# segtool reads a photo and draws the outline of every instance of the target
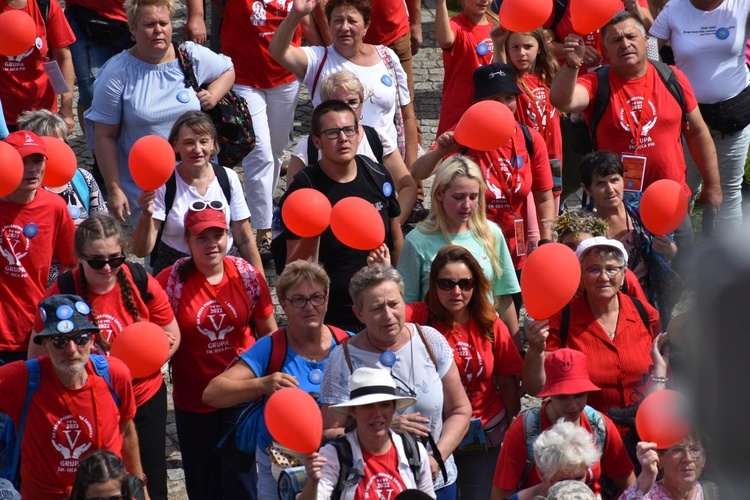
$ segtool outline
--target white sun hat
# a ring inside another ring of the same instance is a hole
[[[330,406],[332,410],[346,414],[351,407],[387,401],[395,401],[397,410],[410,406],[416,403],[416,398],[397,395],[395,382],[388,372],[382,369],[364,367],[356,369],[352,374],[349,383],[350,395],[350,399],[348,402]]]
[[[615,249],[621,253],[625,263],[628,263],[628,254],[623,244],[619,240],[609,239],[605,237],[599,236],[587,239],[580,242],[575,252],[576,255],[580,260],[586,251],[594,247],[609,247]]]

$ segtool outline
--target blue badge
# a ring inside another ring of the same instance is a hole
[[[322,382],[323,372],[319,369],[313,369],[308,375],[308,379],[310,383],[318,385]]]
[[[56,329],[61,333],[68,333],[72,331],[74,327],[74,323],[69,320],[63,320],[58,323]]]
[[[381,82],[385,85],[389,87],[393,85],[393,81],[391,77],[390,76],[386,74],[381,77]]]
[[[524,164],[524,160],[522,156],[518,155],[511,159],[511,164],[514,168],[518,169],[522,168]]]
[[[24,227],[23,231],[24,235],[28,238],[32,238],[36,236],[37,235],[39,230],[37,225],[35,223],[31,222]]]
[[[480,43],[479,43],[476,49],[477,54],[481,56],[482,56],[486,55],[489,51],[489,47],[487,43],[483,42],[482,42]]]
[[[188,103],[190,100],[190,95],[188,91],[186,90],[182,90],[177,93],[176,98],[179,102],[184,103]]]
[[[80,208],[76,206],[69,206],[68,209],[69,214],[72,219],[75,220],[81,217],[82,212]]]
[[[76,309],[80,314],[87,315],[91,312],[90,308],[86,303],[81,301],[77,301],[75,304]]]
[[[728,38],[730,34],[730,32],[728,28],[723,27],[716,29],[715,36],[720,40],[724,40]]]
[[[396,360],[396,356],[394,352],[390,350],[387,350],[382,353],[380,357],[380,361],[383,366],[387,367],[391,367],[395,364]]]
[[[44,308],[40,306],[39,310],[39,314],[42,321],[42,322],[46,322],[47,318],[47,314]]]
[[[629,189],[635,188],[634,187],[635,185],[634,181],[630,180],[628,182],[627,180],[625,187]]]
[[[70,306],[66,305],[62,305],[57,308],[56,313],[57,318],[62,320],[66,320],[71,318],[73,314],[73,310]]]
[[[391,184],[389,182],[385,182],[382,187],[383,196],[390,197],[393,192],[393,188]]]

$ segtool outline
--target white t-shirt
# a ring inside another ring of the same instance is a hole
[[[308,141],[311,140],[309,134],[301,137],[292,153],[292,156],[299,158],[306,166],[312,164],[308,157]],[[362,136],[356,154],[366,156],[374,161],[378,161],[371,147],[363,129],[360,127]],[[382,145],[384,158],[396,150],[396,144],[391,142],[384,134],[382,130],[376,129]],[[317,161],[322,157],[322,153],[318,150]]]
[[[320,105],[321,101],[319,90],[322,79],[331,74],[344,70],[349,70],[356,75],[364,87],[365,91],[365,98],[362,110],[362,123],[383,131],[393,144],[397,144],[397,133],[394,122],[396,99],[396,92],[398,91],[401,107],[411,103],[406,75],[395,53],[390,49],[386,48],[394,62],[394,71],[390,71],[382,60],[372,67],[360,66],[352,63],[336,52],[333,46],[325,47],[313,46],[315,47],[302,47],[308,58],[307,70],[302,83],[311,91],[319,66],[327,49],[328,55],[318,77],[317,85],[312,100],[314,106]]]
[[[180,175],[176,173],[176,188],[174,201],[167,217],[162,236],[162,242],[183,253],[190,254],[184,239],[184,219],[190,205],[195,201],[221,200],[226,204],[225,212],[228,224],[232,221],[240,221],[250,218],[250,212],[244,197],[242,186],[236,173],[231,169],[223,167],[227,174],[230,186],[231,200],[226,199],[216,178],[209,186],[205,195],[200,195],[196,189],[183,181]],[[153,218],[164,222],[165,216],[165,203],[166,185],[156,190]],[[227,252],[231,248],[233,241],[231,230],[228,236]]]
[[[745,58],[745,45],[750,33],[750,0],[725,0],[713,11],[705,11],[695,8],[689,0],[670,0],[658,16],[650,30],[650,34],[662,40],[670,40],[674,54],[676,66],[685,73],[689,80],[699,103],[712,104],[726,100],[739,94],[750,82],[750,77]]]

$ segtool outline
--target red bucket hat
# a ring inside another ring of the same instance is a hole
[[[571,395],[601,390],[598,386],[594,385],[590,379],[586,355],[580,351],[566,348],[562,348],[547,354],[544,363],[546,381],[542,391],[537,394],[538,397],[543,397],[563,395]]]

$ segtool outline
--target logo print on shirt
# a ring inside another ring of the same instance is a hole
[[[57,421],[53,427],[51,441],[52,446],[62,455],[58,468],[58,472],[74,472],[77,470],[78,460],[84,453],[92,447],[93,429],[88,419],[81,415],[77,418],[69,414]],[[83,428],[81,423],[86,424]]]
[[[196,330],[208,339],[207,350],[207,354],[215,354],[232,348],[226,336],[235,330],[235,326],[230,315],[225,311],[223,306],[215,300],[211,299],[202,306],[198,311],[196,319]],[[229,304],[232,309],[232,314],[236,316],[236,310]]]
[[[658,119],[656,109],[653,102],[650,99],[647,104],[650,108],[652,117],[650,120],[643,124],[641,131],[641,136],[639,139],[639,148],[648,145],[652,146],[653,142],[649,136],[650,131],[656,124]],[[636,96],[628,99],[627,104],[630,109],[629,113],[633,121],[636,125],[640,125],[640,119],[643,114],[644,98],[641,96]],[[632,133],[631,128],[625,115],[626,110],[622,107],[619,112],[619,119],[621,127],[626,131]]]
[[[264,26],[266,23],[266,14],[264,2],[260,1],[253,2],[252,9],[253,13],[250,19],[254,26]]]
[[[30,239],[24,232],[24,228],[15,224],[11,224],[3,227],[0,242],[0,252],[7,262],[7,264],[4,268],[4,272],[11,277],[18,278],[25,278],[29,276],[21,261],[21,259],[27,256],[30,248]]]

